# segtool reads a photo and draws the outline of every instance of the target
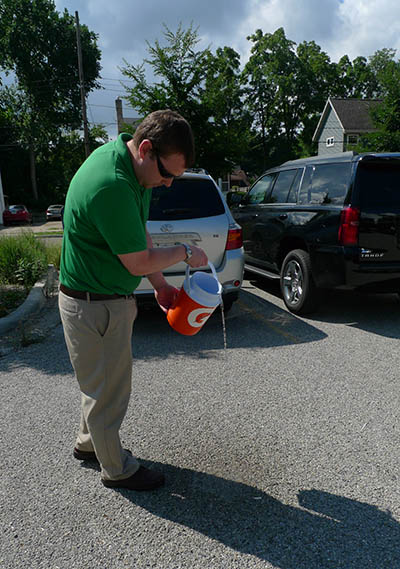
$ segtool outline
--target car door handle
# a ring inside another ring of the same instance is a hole
[[[287,219],[288,215],[286,214],[281,214],[277,217],[281,220],[283,220]]]
[[[253,214],[252,216],[251,214],[251,219],[253,219],[257,218],[259,214]]]

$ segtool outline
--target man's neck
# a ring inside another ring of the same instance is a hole
[[[141,183],[140,178],[140,167],[137,158],[137,150],[134,145],[133,140],[134,139],[131,139],[127,141],[126,145],[128,149],[132,163],[135,174],[139,184]]]

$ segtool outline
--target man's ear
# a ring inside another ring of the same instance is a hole
[[[152,149],[152,143],[149,139],[144,139],[140,144],[138,148],[139,157],[143,160],[146,156],[147,154],[151,153]]]

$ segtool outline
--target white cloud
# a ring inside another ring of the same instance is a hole
[[[240,24],[240,33],[244,36],[254,32],[256,28],[262,29],[264,33],[273,33],[278,27],[283,27],[287,38],[298,43],[314,40],[330,57],[332,61],[337,61],[346,54],[352,59],[360,55],[370,56],[377,50],[385,47],[398,49],[400,54],[400,5],[397,0],[307,0],[300,3],[296,0],[248,0],[249,10],[248,17]]]
[[[393,48],[399,51],[396,56],[400,56],[400,5],[397,0],[343,0],[340,6],[340,11],[342,22],[341,26],[337,29],[337,39],[336,44],[330,43],[330,50],[338,59],[341,55],[348,54],[351,60],[360,55],[367,57],[373,54],[377,50],[385,48]]]
[[[308,0],[300,3],[296,0],[249,0],[250,7],[247,18],[240,24],[240,32],[244,37],[253,33],[257,29],[262,29],[263,33],[272,33],[282,26],[285,31],[286,38],[297,43],[314,40],[324,50],[323,43],[328,41],[340,23],[339,0]],[[247,57],[250,46],[246,46],[246,55]]]

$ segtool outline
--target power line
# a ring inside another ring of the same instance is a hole
[[[121,81],[136,82],[136,81],[131,79],[117,78],[112,78],[100,77],[100,79],[112,81]]]

